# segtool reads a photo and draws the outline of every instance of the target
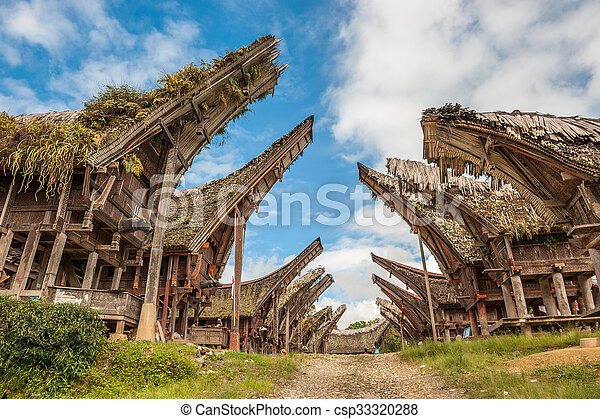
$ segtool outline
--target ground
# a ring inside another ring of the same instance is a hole
[[[507,371],[514,372],[521,372],[533,370],[540,367],[544,367],[564,365],[584,365],[597,364],[600,360],[600,347],[587,348],[572,347],[568,348],[553,350],[534,354],[520,358],[505,362],[504,366]]]
[[[433,375],[430,369],[426,368],[421,369],[418,365],[402,360],[397,353],[374,355],[314,355],[307,358],[292,379],[282,384],[280,389],[272,396],[276,398],[341,398],[375,399],[384,398],[388,399],[417,398],[464,398],[463,392],[459,389],[448,386],[442,377]]]

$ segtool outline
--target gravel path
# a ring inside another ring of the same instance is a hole
[[[336,398],[369,399],[434,398],[464,398],[461,389],[453,389],[447,386],[442,377],[433,375],[426,367],[424,376],[419,367],[402,360],[396,353],[375,355],[315,355],[307,357],[294,377],[283,384],[280,390],[273,396],[277,398]]]

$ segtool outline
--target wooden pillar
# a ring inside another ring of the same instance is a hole
[[[285,327],[285,351],[288,352],[289,352],[289,335],[290,319],[289,310],[290,309],[286,310]]]
[[[151,249],[150,253],[146,286],[144,303],[140,315],[136,340],[142,340],[155,341],[156,337],[155,333],[157,316],[156,309],[161,266],[163,254],[164,237],[166,232],[168,215],[171,198],[177,184],[178,177],[174,174],[175,170],[175,157],[177,150],[176,144],[168,150],[166,159],[165,170],[164,169],[165,177],[161,186]]]
[[[277,294],[275,290],[273,294],[272,309],[272,313],[273,335],[273,353],[276,353],[278,349],[279,331],[279,325],[277,313]]]
[[[183,317],[183,334],[182,336],[185,341],[187,338],[187,334],[189,318],[189,299],[190,298],[186,298],[186,300]],[[189,297],[189,293],[188,296]]]
[[[178,297],[177,286],[173,287],[174,293],[174,294],[172,302],[171,314],[169,323],[170,329],[170,340],[174,340],[174,334],[176,330],[176,322],[178,313],[178,309],[177,305],[178,301]]]
[[[434,342],[437,342],[437,333],[436,324],[431,294],[429,279],[423,247],[421,233],[421,226],[417,227],[417,232],[419,240],[420,251],[425,280],[426,290],[427,295],[430,318],[432,330],[432,334]]]
[[[592,291],[592,283],[591,278],[586,275],[579,275],[577,278],[580,288],[582,292],[582,296],[585,307],[580,307],[583,312],[591,310],[595,308],[595,306]]]
[[[480,322],[481,332],[482,336],[489,336],[490,334],[489,330],[487,313],[485,305],[486,304],[482,301],[478,301],[477,306],[478,315]]]
[[[82,284],[82,288],[87,289],[91,289],[93,277],[95,272],[98,259],[98,254],[95,250],[89,254],[84,275],[83,283]]]
[[[501,286],[505,308],[506,309],[507,317],[512,318],[518,317],[516,312],[515,307],[511,293],[511,287],[509,281],[505,281]]]
[[[169,304],[170,290],[171,285],[172,277],[173,257],[169,255],[167,265],[167,274],[165,278],[165,284],[163,300],[163,304],[162,321],[161,321],[163,329],[165,329],[167,321],[169,308]]]
[[[522,284],[521,278],[519,274],[515,274],[511,276],[511,282],[515,299],[516,307],[517,314],[519,318],[526,318],[528,313],[527,312],[527,308],[526,301]]]
[[[122,275],[123,271],[123,266],[119,266],[115,268],[111,285],[111,290],[118,290],[119,288]]]
[[[449,342],[451,341],[450,330],[448,327],[445,327],[444,330],[444,340],[445,342]]]
[[[230,349],[236,351],[240,351],[240,299],[242,274],[243,252],[245,228],[245,220],[238,207],[236,207],[234,217],[235,221],[234,230],[234,270],[233,299],[232,328],[230,335]]]
[[[555,291],[559,310],[561,315],[571,315],[571,312],[568,300],[566,289],[564,284],[564,280],[560,269],[554,269],[552,276]]]
[[[91,289],[97,289],[100,281],[102,277],[103,270],[105,266],[101,264],[98,268],[95,274],[91,285]]]
[[[0,239],[0,274],[4,268],[7,256],[11,246],[14,234],[12,230],[8,229],[6,233],[3,233]]]
[[[569,300],[569,305],[571,312],[573,315],[580,314],[582,313],[578,310],[577,298],[573,298]]]
[[[66,243],[67,237],[66,233],[61,232],[56,235],[52,248],[50,257],[44,278],[42,286],[42,290],[44,291],[55,284],[56,279],[63,253],[64,248]]]
[[[594,266],[596,278],[598,278],[600,282],[600,250],[596,249],[587,249],[589,253],[593,266]]]
[[[551,290],[548,277],[539,277],[538,279],[541,291],[542,299],[548,316],[556,316],[557,314],[556,306]]]
[[[19,297],[21,292],[25,289],[34,260],[41,235],[41,229],[37,228],[34,230],[29,230],[23,250],[20,262],[15,275],[11,290],[16,294],[17,298]]]
[[[478,324],[475,312],[475,308],[472,308],[468,310],[470,323],[471,331],[472,336],[480,336]]]

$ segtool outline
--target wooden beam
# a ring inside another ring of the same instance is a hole
[[[168,128],[162,119],[159,119],[159,123],[162,129],[175,150],[176,155],[178,159],[186,171],[190,167],[179,149],[179,138],[176,140],[172,135]]]
[[[49,287],[54,285],[56,280],[65,245],[67,238],[67,233],[61,232],[56,235],[55,240],[52,247],[51,254],[46,271],[42,285],[42,291],[46,291]]]
[[[5,219],[7,212],[8,208],[14,197],[16,190],[14,187],[13,182],[14,184],[14,179],[10,183],[9,189],[3,206],[2,211],[0,215],[0,225],[4,225]]]
[[[0,237],[0,274],[3,271],[11,244],[13,239],[14,233],[10,228]]]
[[[35,257],[41,235],[39,228],[29,231],[23,250],[20,262],[12,285],[11,290],[16,293],[17,299],[21,292],[25,289]]]

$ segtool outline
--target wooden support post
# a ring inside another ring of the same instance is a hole
[[[11,289],[16,295],[18,299],[21,292],[25,289],[34,260],[41,235],[41,229],[37,228],[34,230],[30,230],[27,237],[19,265],[17,269]]]
[[[178,312],[177,304],[178,302],[178,295],[177,286],[174,287],[174,294],[172,302],[171,314],[169,322],[170,330],[170,340],[173,340],[176,329],[176,323]]]
[[[527,312],[527,308],[526,301],[522,284],[521,278],[519,274],[513,274],[510,279],[512,284],[512,286],[515,300],[516,304],[516,308],[517,314],[519,318],[526,318],[528,313]]]
[[[229,349],[236,351],[240,351],[240,299],[242,274],[243,252],[245,228],[245,220],[240,210],[236,206],[235,210],[234,241],[234,270],[233,297],[232,329],[230,335],[230,342]]]
[[[451,341],[450,330],[448,327],[445,327],[444,330],[444,340],[445,342],[449,342]]]
[[[589,253],[592,264],[594,266],[596,278],[600,278],[600,250],[591,248],[593,249],[587,249]]]
[[[548,277],[539,277],[538,280],[540,287],[542,298],[546,311],[546,315],[551,316],[556,316],[557,314],[556,306],[551,290]]]
[[[8,229],[6,233],[3,233],[0,239],[0,274],[3,271],[7,256],[11,246],[14,234],[12,230]]]
[[[189,296],[186,300],[183,317],[183,334],[182,336],[184,340],[187,340],[187,332],[189,325],[188,326],[189,320]]]
[[[587,311],[594,309],[595,307],[592,291],[592,285],[591,278],[586,275],[579,275],[577,278],[580,288],[582,292],[582,296],[585,307],[580,307],[580,309]]]
[[[483,301],[478,301],[477,306],[478,316],[480,321],[480,325],[481,331],[482,336],[488,336],[490,335],[488,322],[487,312],[485,304]]]
[[[169,307],[170,287],[171,287],[172,277],[173,257],[169,255],[167,265],[167,274],[165,280],[165,284],[163,300],[163,304],[162,321],[161,321],[163,329],[167,330],[166,329],[166,325],[168,316]]]
[[[567,315],[571,315],[571,312],[569,304],[566,290],[562,273],[557,269],[555,269],[552,275],[553,282],[559,309],[560,315],[564,316]]]
[[[277,307],[278,305],[278,296],[276,291],[275,290],[273,297],[273,334],[274,346],[274,350],[275,354],[278,351],[279,347],[279,319]]]
[[[477,319],[475,312],[475,308],[468,309],[471,332],[472,336],[478,336],[480,335],[479,330]]]
[[[57,277],[58,272],[61,262],[65,245],[67,240],[67,233],[61,230],[56,236],[54,241],[44,279],[41,290],[46,291],[49,287],[54,285]],[[67,220],[70,219],[70,214],[66,215]],[[62,203],[63,194],[61,194],[61,201]],[[60,202],[59,205],[59,213],[60,209]],[[57,214],[57,219],[60,217]]]
[[[98,259],[98,254],[95,250],[89,254],[84,275],[83,283],[82,284],[82,288],[87,289],[91,289],[93,277],[95,272]]]
[[[0,214],[0,226],[3,226],[5,222],[6,218],[7,211],[13,199],[16,192],[16,188],[14,188],[14,182],[15,180],[13,179],[10,184],[8,192],[2,208],[2,212]]]
[[[507,317],[511,318],[512,317],[517,317],[514,303],[512,298],[511,291],[511,287],[509,282],[505,281],[501,286],[505,308],[506,309]]]
[[[121,265],[117,267],[116,267],[114,271],[113,277],[111,285],[111,290],[118,290],[120,285],[120,283],[123,271],[123,266]]]
[[[290,309],[286,310],[285,327],[285,349],[286,353],[289,352],[289,337],[290,317],[289,310]]]
[[[115,333],[120,335],[124,334],[125,321],[121,320],[118,320],[116,324],[116,331]]]
[[[105,265],[100,265],[97,270],[96,274],[95,274],[91,285],[91,289],[97,289],[102,276],[103,268],[104,270]]]
[[[156,337],[155,332],[158,291],[160,276],[160,271],[163,253],[164,238],[167,226],[168,213],[172,195],[177,183],[177,176],[175,176],[175,165],[176,147],[171,147],[167,153],[165,169],[165,178],[161,186],[151,249],[150,253],[144,303],[140,315],[136,340],[142,340],[155,341]]]
[[[432,334],[434,342],[437,342],[437,332],[432,300],[430,286],[429,278],[428,274],[422,241],[421,230],[421,226],[418,226],[417,229],[418,236],[421,256],[423,269],[424,273],[427,297],[432,330]]]

